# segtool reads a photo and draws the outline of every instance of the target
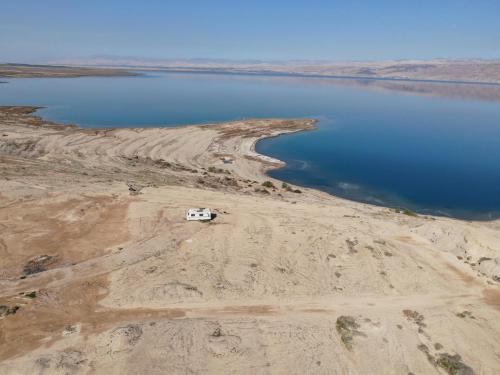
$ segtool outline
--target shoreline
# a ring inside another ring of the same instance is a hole
[[[105,67],[151,71],[157,70],[214,73],[245,74],[255,75],[260,74],[290,75],[297,76],[332,78],[381,79],[427,82],[472,83],[500,84],[499,60],[467,59],[437,59],[419,60],[405,59],[401,60],[369,61],[268,61],[199,61],[176,59],[178,60],[147,60],[129,61],[122,59],[96,59],[88,61],[66,60],[66,62],[74,66]]]
[[[345,200],[314,189],[287,190],[262,173],[282,163],[257,153],[254,148],[258,139],[315,128],[315,120],[258,119],[171,128],[113,128],[91,129],[55,124],[32,114],[36,107],[0,107],[0,257],[0,373],[15,373],[69,370],[86,374],[98,368],[108,373],[141,372],[154,368],[169,374],[185,367],[187,357],[192,373],[211,372],[255,373],[256,367],[272,373],[305,373],[312,367],[309,361],[292,361],[298,351],[327,373],[342,373],[347,367],[356,373],[436,372],[435,362],[445,355],[456,355],[468,367],[496,373],[500,370],[497,357],[500,302],[500,221],[472,222],[436,217],[414,216],[384,208]],[[189,207],[209,207],[216,216],[210,223],[187,222],[184,215]],[[344,321],[353,322],[355,333],[338,328]],[[194,342],[197,349],[185,355]]]
[[[88,134],[135,133],[163,133],[178,132],[182,133],[200,129],[205,131],[210,130],[220,133],[220,139],[239,137],[238,154],[232,155],[247,159],[253,158],[261,163],[261,168],[256,169],[265,171],[269,168],[284,165],[283,161],[275,159],[269,156],[257,153],[255,149],[256,144],[262,139],[275,137],[300,131],[315,130],[316,119],[246,119],[233,121],[229,120],[224,122],[169,126],[116,128],[112,127],[85,128],[75,124],[63,124],[45,119],[35,112],[46,107],[34,106],[0,106],[0,112],[7,115],[20,116],[23,121],[30,126],[34,125],[40,129],[48,128],[53,130],[70,131],[74,136],[74,133]],[[253,176],[261,180],[273,178],[263,173]],[[226,147],[216,140],[209,147]],[[44,153],[50,152],[42,145],[40,150],[32,151]],[[221,163],[212,159],[215,163],[221,165]]]
[[[259,76],[280,77],[315,78],[346,80],[354,80],[390,82],[402,82],[468,85],[500,86],[500,80],[495,81],[480,79],[444,78],[426,78],[424,72],[422,77],[377,75],[377,68],[367,68],[368,72],[374,70],[370,75],[358,73],[359,67],[351,66],[340,66],[341,71],[347,69],[345,73],[325,72],[320,73],[303,71],[288,71],[282,66],[259,69],[232,67],[202,67],[180,66],[166,66],[100,65],[39,65],[4,63],[0,63],[0,78],[34,78],[38,77],[57,78],[72,78],[90,76],[139,76],[146,72],[201,74]],[[404,72],[406,64],[402,64],[400,67]],[[332,66],[328,68],[335,70],[338,66]]]
[[[260,180],[269,179],[296,186],[303,189],[310,189],[327,194],[335,198],[357,203],[394,210],[413,212],[418,215],[447,218],[446,219],[476,222],[492,222],[500,219],[500,213],[472,213],[470,216],[462,212],[455,215],[451,212],[442,209],[422,208],[386,203],[376,203],[368,201],[354,199],[348,196],[341,196],[314,186],[302,185],[271,176],[268,172],[286,167],[286,161],[264,154],[261,154],[256,151],[257,144],[264,139],[276,138],[283,135],[290,134],[301,131],[308,131],[317,130],[316,124],[321,120],[304,118],[307,121],[313,121],[314,128],[297,129],[299,130],[291,132],[278,133],[271,135],[266,135],[256,138],[248,151],[258,158],[265,161]],[[176,129],[186,127],[200,127],[218,125],[229,125],[240,122],[271,121],[281,121],[284,119],[279,119],[267,118],[263,119],[255,118],[250,118],[194,124],[171,124],[163,126],[159,125],[144,127],[140,125],[126,128],[114,127],[91,127],[87,128],[78,124],[67,124],[50,120],[37,113],[40,109],[47,108],[42,106],[0,106],[0,107],[27,108],[31,110],[31,114],[42,122],[47,124],[78,129],[85,131],[91,130],[100,131],[109,131],[121,129]],[[298,119],[287,119],[290,121],[295,121]]]
[[[75,78],[88,76],[89,77],[102,77],[125,76],[138,76],[142,74],[129,71],[125,69],[90,67],[59,66],[55,65],[40,65],[20,64],[0,63],[0,78],[8,78],[12,79],[17,78]]]
[[[138,67],[131,67],[130,70],[141,72],[153,72],[195,74],[233,75],[249,76],[276,77],[319,78],[339,80],[360,80],[377,81],[400,82],[428,83],[443,84],[471,85],[500,86],[500,82],[465,80],[453,80],[431,79],[402,78],[394,77],[376,77],[370,76],[340,75],[314,74],[301,73],[264,71],[234,71],[228,70],[194,69],[172,68],[155,68],[145,69]]]

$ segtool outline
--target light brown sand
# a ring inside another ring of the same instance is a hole
[[[313,120],[249,120],[218,125],[154,129],[87,130],[53,125],[31,115],[33,108],[0,108],[0,305],[20,307],[16,314],[0,317],[0,374],[202,374],[446,374],[451,367],[463,374],[500,374],[500,291],[499,282],[500,222],[466,222],[462,221],[400,214],[391,210],[342,200],[314,190],[300,188],[302,193],[289,192],[262,172],[282,163],[256,154],[252,148],[258,138],[313,128]],[[185,209],[199,206],[212,208],[217,216],[211,223],[185,222]],[[26,263],[40,255],[52,256],[44,271],[21,278]],[[257,192],[264,180],[272,180],[276,188]],[[35,299],[23,294],[36,290]]]

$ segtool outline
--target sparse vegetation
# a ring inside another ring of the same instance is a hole
[[[461,356],[457,354],[453,355],[447,353],[443,353],[445,354],[440,354],[439,358],[436,360],[436,364],[445,370],[451,375],[473,375],[475,374],[474,370],[462,362]]]
[[[430,354],[429,349],[426,344],[419,344],[417,347],[417,349],[423,352],[426,356],[429,362],[433,364],[435,363],[434,357]]]
[[[261,185],[267,188],[275,188],[275,187],[272,181],[266,181],[261,184]]]
[[[408,320],[412,321],[419,326],[420,329],[424,327],[426,327],[426,325],[424,322],[424,316],[416,311],[412,310],[405,309],[404,311],[403,309],[403,314],[405,315]]]
[[[230,171],[226,170],[227,169],[217,168],[213,166],[210,166],[208,169],[208,171],[212,173],[225,174],[230,174]]]
[[[222,333],[220,327],[217,327],[211,335],[213,337],[218,337],[222,336]]]
[[[298,193],[302,193],[302,191],[298,189],[294,189],[289,185],[287,183],[283,182],[281,188],[288,192]]]
[[[25,276],[42,272],[46,271],[48,266],[52,263],[53,263],[54,259],[52,256],[46,255],[41,255],[34,258],[26,263],[23,269],[23,275]]]
[[[20,307],[16,305],[17,306],[14,306],[0,305],[0,317],[5,317],[7,316],[16,314]]]
[[[336,321],[336,331],[340,334],[342,343],[344,344],[347,349],[351,350],[352,348],[353,336],[360,333],[356,330],[359,328],[359,325],[353,317],[349,316],[340,316]]]
[[[439,343],[435,343],[434,346],[435,350],[441,350],[443,347],[443,345]]]
[[[239,186],[237,180],[233,178],[227,176],[226,175],[222,181],[222,184],[228,186]]]
[[[401,208],[403,209],[397,209],[393,210],[397,213],[400,213],[409,216],[414,217],[418,217],[418,214],[411,210],[406,208]]]
[[[32,291],[32,292],[25,293],[24,295],[25,297],[33,299],[37,297],[37,295],[36,291]]]
[[[408,209],[404,209],[402,213],[405,215],[414,217],[418,217],[418,214]]]
[[[77,328],[76,326],[68,325],[66,326],[65,326],[63,331],[63,335],[69,335],[77,332]]]
[[[462,362],[461,356],[457,354],[453,355],[446,353],[441,353],[437,359],[430,352],[428,347],[424,344],[421,344],[416,347],[425,354],[429,362],[435,366],[438,366],[442,368],[450,375],[475,375],[474,370]],[[434,347],[436,350],[440,350],[444,347],[440,344],[435,342]]]
[[[264,189],[255,188],[255,190],[254,191],[258,193],[266,194],[270,194],[270,192],[268,190]]]
[[[462,318],[468,318],[475,319],[475,318],[470,311],[465,310],[465,311],[460,312],[456,314],[457,317]]]
[[[345,241],[348,247],[349,251],[350,254],[357,253],[357,251],[355,248],[356,245],[358,245],[358,243],[357,239],[346,239]]]

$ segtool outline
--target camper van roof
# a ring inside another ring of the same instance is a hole
[[[210,210],[207,208],[192,208],[187,211],[192,212],[206,212]]]

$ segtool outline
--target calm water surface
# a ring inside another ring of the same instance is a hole
[[[438,96],[432,95],[432,85],[426,84],[426,90],[405,86],[404,90],[392,91],[384,87],[365,87],[364,82],[298,78],[254,77],[199,74],[158,74],[139,77],[89,77],[65,79],[14,79],[0,86],[0,105],[34,105],[47,107],[39,112],[44,118],[65,123],[75,123],[85,127],[169,126],[246,118],[279,117],[312,117],[320,119],[318,130],[263,140],[256,146],[259,152],[284,160],[288,167],[271,172],[271,176],[300,185],[314,187],[345,198],[394,207],[405,207],[424,213],[436,213],[458,217],[486,219],[500,216],[500,102],[490,98],[498,88],[464,85],[439,85]],[[407,94],[411,91],[426,95]]]

